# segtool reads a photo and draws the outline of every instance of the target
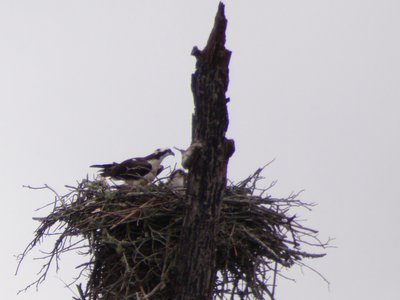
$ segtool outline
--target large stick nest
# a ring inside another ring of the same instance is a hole
[[[30,285],[38,285],[44,281],[51,264],[58,263],[61,254],[73,251],[85,256],[86,262],[78,267],[81,271],[78,279],[87,276],[86,287],[77,284],[80,300],[115,299],[163,299],[163,288],[169,284],[169,278],[176,254],[185,208],[185,200],[184,191],[171,190],[161,181],[156,184],[133,191],[108,185],[103,181],[85,179],[78,183],[76,187],[69,187],[70,192],[63,196],[57,196],[52,212],[47,217],[39,218],[40,224],[35,233],[35,237],[21,256],[21,261],[44,237],[57,235],[57,239],[52,250],[49,254],[37,280]],[[261,169],[247,179],[237,184],[230,184],[224,193],[217,244],[217,264],[218,273],[214,289],[214,299],[234,299],[235,295],[242,299],[274,299],[275,283],[276,277],[282,268],[292,266],[305,258],[316,258],[325,255],[306,252],[301,249],[310,245],[325,247],[319,242],[316,231],[302,226],[298,221],[291,208],[296,207],[308,207],[308,205],[296,199],[296,194],[284,199],[278,199],[265,195],[267,189],[259,191],[256,186]]]

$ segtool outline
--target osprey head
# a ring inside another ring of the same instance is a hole
[[[147,157],[145,158],[150,159],[163,159],[168,156],[172,155],[172,156],[176,155],[172,152],[172,150],[168,148],[158,148],[160,149],[156,149],[153,154],[151,154]]]
[[[173,171],[170,176],[168,181],[167,184],[168,187],[174,190],[181,190],[182,192],[182,189],[186,188],[187,184],[187,174],[184,170],[180,169],[176,169],[178,170]]]
[[[180,169],[176,169],[178,170],[173,171],[170,176],[170,178],[174,178],[179,176],[183,177],[187,176],[187,174],[184,170]]]

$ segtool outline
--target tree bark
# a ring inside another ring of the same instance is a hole
[[[227,107],[229,100],[225,95],[229,80],[229,71],[228,67],[231,54],[225,47],[225,33],[227,22],[224,12],[224,5],[220,2],[213,29],[205,48],[201,51],[195,47],[192,53],[197,59],[195,72],[192,76],[192,90],[194,98],[195,110],[192,121],[192,133],[191,156],[187,164],[189,170],[186,199],[187,203],[179,245],[175,271],[173,275],[172,286],[173,294],[171,299],[191,300],[212,299],[214,285],[216,274],[215,259],[216,255],[216,242],[222,197],[226,186],[226,176],[229,157],[234,153],[234,142],[225,138],[229,123]]]

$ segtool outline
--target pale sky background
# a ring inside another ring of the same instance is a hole
[[[278,183],[271,193],[278,197],[303,189],[302,200],[319,204],[312,213],[302,212],[308,226],[320,230],[320,238],[335,237],[336,249],[329,249],[326,258],[306,262],[322,273],[331,283],[330,289],[316,274],[306,269],[289,273],[297,282],[279,280],[277,300],[294,299],[298,300],[399,299],[400,261],[399,211],[400,95],[400,2],[385,0],[328,0],[242,1],[227,1],[226,14],[228,18],[227,47],[233,52],[230,68],[229,106],[230,122],[228,137],[235,139],[237,149],[229,164],[229,177],[234,180],[242,179],[272,159],[277,159],[265,172],[265,184],[277,179]],[[14,255],[20,253],[31,239],[37,224],[31,217],[44,214],[33,210],[53,200],[51,193],[22,189],[23,184],[38,186],[46,183],[64,193],[64,184],[71,184],[94,172],[88,166],[95,163],[105,163],[148,154],[158,147],[172,146],[185,147],[190,143],[191,114],[194,108],[189,83],[195,60],[190,54],[193,46],[203,47],[210,33],[218,1],[190,1],[18,0],[0,0],[0,92],[1,182],[2,232],[0,285],[2,299],[36,300],[71,299],[72,295],[62,281],[69,281],[75,261],[71,256],[61,261],[62,273],[52,272],[37,293],[34,288],[17,296],[17,291],[33,280],[42,262],[28,258],[18,276],[14,276],[16,261]]]

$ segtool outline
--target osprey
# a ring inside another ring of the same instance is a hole
[[[187,174],[184,170],[180,169],[178,169],[171,173],[171,174],[167,183],[167,186],[173,190],[181,190],[185,188],[186,188],[187,182]]]
[[[182,163],[183,168],[187,169],[191,166],[192,166],[194,162],[198,159],[201,154],[202,149],[203,147],[202,143],[195,141],[196,142],[192,142],[192,144],[186,150],[177,148],[178,147],[174,147],[175,149],[181,152],[182,158]]]
[[[132,187],[143,186],[151,183],[155,178],[163,169],[161,163],[163,159],[170,155],[175,155],[170,149],[157,149],[155,152],[147,156],[129,159],[119,163],[114,162],[110,164],[96,165],[89,166],[96,168],[101,168],[100,175],[104,177],[109,177],[118,180],[123,180]]]

